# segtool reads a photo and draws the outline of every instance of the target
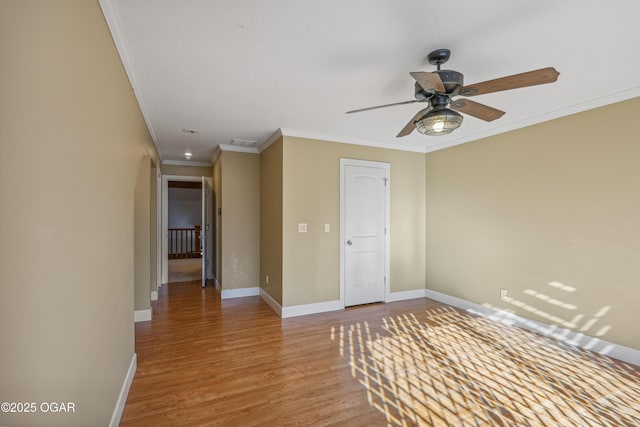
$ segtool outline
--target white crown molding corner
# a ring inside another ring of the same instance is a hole
[[[118,427],[122,416],[128,395],[132,382],[134,378],[137,367],[137,354],[133,353],[128,370],[125,376],[124,381],[113,412],[111,419],[109,423],[109,427]]]
[[[222,151],[219,145],[215,147],[213,157],[212,155],[211,165],[213,165],[215,163]]]
[[[276,142],[283,137],[283,134],[281,129],[279,128],[267,139],[261,144],[259,146],[259,152],[261,153],[267,149],[270,146]]]

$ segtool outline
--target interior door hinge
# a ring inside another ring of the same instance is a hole
[[[383,179],[384,185],[386,188],[387,184],[387,183],[389,179],[385,177]]]
[[[386,276],[384,276],[384,284],[386,284]]]

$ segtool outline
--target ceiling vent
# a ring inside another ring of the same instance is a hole
[[[230,145],[248,147],[254,147],[258,146],[256,141],[239,139],[232,139],[230,143]]]

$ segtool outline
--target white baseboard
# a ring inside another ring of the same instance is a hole
[[[260,295],[265,302],[282,318],[286,318],[313,314],[340,310],[344,310],[344,305],[338,300],[316,303],[293,306],[283,307],[279,304],[267,293],[262,289],[260,289]],[[385,303],[425,297],[425,290],[422,289],[407,291],[395,292],[388,295]]]
[[[139,310],[135,310],[134,313],[134,322],[150,321],[152,318],[152,308],[148,308],[150,309]]]
[[[392,292],[387,295],[385,302],[387,303],[406,300],[412,299],[425,298],[425,289],[418,289],[416,290],[402,291],[396,292]]]
[[[157,301],[158,299],[158,292],[156,291],[151,291],[151,301]]]
[[[284,318],[300,316],[325,312],[342,310],[346,307],[342,304],[339,300],[330,301],[317,303],[307,304],[294,306],[282,307],[281,317]]]
[[[222,289],[221,294],[221,299],[237,298],[240,297],[258,296],[261,293],[259,292],[260,288],[258,287],[251,287],[247,288],[227,289]]]
[[[280,304],[270,295],[265,291],[261,288],[260,287],[259,293],[260,291],[260,296],[274,311],[278,316],[282,317],[282,308]]]
[[[516,326],[539,334],[565,342],[570,345],[579,347],[607,356],[612,357],[636,365],[640,365],[640,350],[635,349],[592,337],[566,329],[525,318],[506,311],[487,307],[438,292],[426,289],[425,297],[456,307],[466,310],[474,314],[482,316],[494,321]]]
[[[112,415],[111,419],[109,423],[109,427],[117,427],[120,423],[121,418],[126,402],[131,385],[134,378],[137,367],[137,357],[136,353],[133,353],[129,368],[126,375]]]
[[[283,307],[265,291],[261,287],[259,290],[261,298],[282,318],[286,318],[331,311],[341,310],[345,309],[339,300],[317,303],[286,307]]]

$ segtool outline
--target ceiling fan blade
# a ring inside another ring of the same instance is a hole
[[[467,99],[459,99],[450,102],[450,107],[455,110],[472,116],[488,122],[495,120],[503,116],[505,112],[483,104]]]
[[[442,81],[440,77],[437,73],[429,72],[411,72],[410,74],[418,83],[425,91],[432,91],[434,90],[442,93],[446,92],[445,88]]]
[[[366,111],[393,106],[407,104],[419,102],[424,102],[427,100],[419,99],[415,99],[417,100],[412,100],[394,103],[376,106],[359,109],[355,110],[348,111],[344,114],[348,114]]]
[[[491,80],[475,84],[465,86],[460,90],[459,95],[466,96],[473,96],[525,87],[543,84],[551,83],[556,81],[560,73],[552,67],[549,67],[541,69],[513,75]]]
[[[405,126],[398,134],[397,137],[402,137],[411,134],[415,128],[415,121],[416,121],[427,112],[430,108],[430,107],[424,109],[419,111]]]

